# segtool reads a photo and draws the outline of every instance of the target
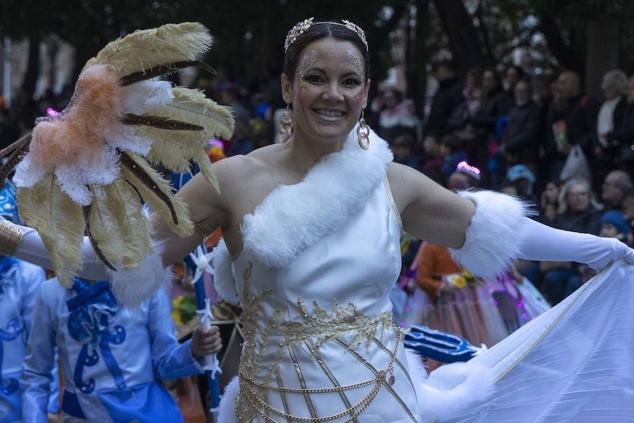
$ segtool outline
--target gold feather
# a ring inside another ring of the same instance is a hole
[[[189,170],[190,160],[197,161],[204,175],[212,185],[218,189],[217,183],[205,153],[207,141],[212,138],[230,139],[234,129],[234,120],[229,108],[218,104],[207,98],[201,91],[182,88],[174,88],[174,101],[168,106],[147,111],[148,114],[165,117],[203,127],[203,131],[183,131],[175,132],[161,131],[160,129],[143,127],[138,129],[154,140],[148,158],[152,163],[160,163],[171,170],[182,173]],[[176,133],[178,138],[174,139]],[[202,160],[203,155],[206,160]]]
[[[193,233],[194,225],[190,217],[189,210],[183,201],[174,196],[167,181],[141,157],[133,154],[128,154],[131,160],[146,174],[151,178],[154,186],[148,186],[148,181],[143,180],[132,170],[125,166],[121,166],[122,176],[135,187],[145,202],[149,204],[153,211],[158,212],[162,218],[170,227],[175,234],[182,236],[189,236]],[[170,201],[171,206],[162,199],[163,196],[167,196]],[[157,196],[157,189],[161,193]]]
[[[68,288],[72,287],[73,279],[82,268],[81,247],[84,235],[85,223],[82,207],[73,201],[63,192],[53,176],[49,175],[32,188],[19,188],[17,194],[17,198],[21,215],[27,224],[37,230],[47,249],[60,283]]]
[[[116,267],[128,267],[136,265],[150,252],[149,229],[149,224],[143,212],[140,200],[129,184],[119,178],[112,184],[106,186],[92,185],[93,200],[89,208],[87,224],[95,241],[105,258]]]
[[[123,267],[129,267],[138,265],[150,252],[150,231],[149,222],[143,211],[141,201],[131,185],[119,177],[113,184],[104,187],[105,197],[105,203],[114,221],[114,227],[118,228],[124,248],[121,254],[121,259],[117,263],[121,263]]]
[[[199,56],[208,51],[212,43],[211,37],[206,27],[199,23],[186,22],[179,24],[169,24],[156,28],[136,31],[124,37],[109,43],[93,58],[89,60],[84,68],[96,64],[113,65],[116,71],[116,75],[120,78],[135,72],[143,71],[162,64],[184,61],[193,61]]]

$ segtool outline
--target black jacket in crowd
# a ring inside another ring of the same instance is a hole
[[[581,233],[588,233],[598,235],[601,229],[601,211],[590,205],[585,211],[578,213],[567,212],[557,216],[554,226],[559,229],[569,231]]]
[[[616,115],[620,105],[625,102],[621,101],[615,110],[614,125],[614,130],[608,134],[607,138],[609,143],[615,145],[631,145],[634,141],[634,103],[629,103],[625,104],[621,115]]]
[[[440,137],[449,132],[448,123],[450,117],[454,109],[461,104],[464,100],[463,92],[464,86],[463,82],[456,78],[452,78],[444,81],[440,81],[438,88],[433,98],[425,129],[426,135]]]
[[[547,133],[550,141],[547,149],[551,152],[555,152],[556,148],[553,137],[552,124],[563,119],[566,123],[566,137],[569,145],[580,145],[584,150],[586,156],[591,157],[591,148],[594,144],[594,140],[596,136],[596,130],[598,114],[600,106],[598,101],[587,95],[582,94],[568,101],[564,110],[557,110],[554,106],[554,102],[550,104],[547,120]]]
[[[486,94],[482,97],[479,109],[474,116],[470,118],[470,123],[475,127],[477,132],[492,133],[495,129],[496,123],[498,118],[507,114],[514,104],[514,100],[507,95],[502,89],[497,89]]]
[[[540,144],[542,143],[542,113],[539,106],[535,102],[531,101],[522,106],[516,106],[511,109],[508,116],[508,120],[502,138],[502,144],[508,154],[516,158],[510,162],[529,164],[537,162]]]

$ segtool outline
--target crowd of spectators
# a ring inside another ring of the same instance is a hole
[[[450,62],[442,62],[434,66],[438,87],[426,116],[415,116],[410,108],[384,101],[384,109],[373,109],[379,115],[375,122],[379,132],[391,145],[396,161],[416,168],[447,187],[459,163],[467,163],[478,172],[481,187],[511,194],[535,204],[538,214],[535,219],[555,228],[617,238],[629,245],[633,244],[634,205],[634,76],[628,78],[622,70],[611,70],[602,79],[602,98],[595,98],[585,93],[579,74],[571,70],[537,72],[511,65],[502,72],[493,68],[471,70],[461,79]],[[555,305],[592,276],[592,270],[574,263],[518,263],[518,267],[543,293]],[[407,104],[402,93],[392,94],[383,89],[379,94]],[[401,118],[397,119],[393,110],[400,110]],[[384,123],[408,122],[399,126]],[[389,120],[382,116],[386,113],[390,116]]]
[[[471,69],[462,79],[450,61],[442,61],[433,66],[437,89],[424,116],[416,110],[413,99],[408,99],[399,85],[387,82],[380,84],[366,112],[367,119],[376,132],[390,144],[396,161],[420,170],[429,177],[446,186],[459,164],[464,162],[479,172],[480,187],[510,193],[535,204],[539,214],[536,218],[545,224],[562,229],[615,237],[631,245],[634,220],[634,189],[632,181],[634,166],[634,76],[629,78],[620,70],[607,71],[602,80],[603,98],[595,98],[585,93],[580,76],[571,70],[537,72],[519,67]],[[236,120],[235,136],[224,143],[226,155],[246,154],[255,149],[279,140],[277,128],[284,107],[280,94],[279,77],[274,76],[259,84],[245,85],[221,76],[215,79],[199,78],[193,84],[219,103],[231,106]],[[592,275],[590,270],[573,263],[520,263],[520,268],[553,304],[558,302]],[[32,127],[35,117],[63,109],[69,98],[70,89],[60,96],[49,95],[35,102],[17,98],[18,105],[9,109],[0,104],[0,145],[6,146]]]

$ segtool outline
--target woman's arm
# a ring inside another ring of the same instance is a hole
[[[400,211],[405,232],[431,242],[448,246],[454,260],[477,276],[493,279],[516,258],[543,261],[572,261],[587,264],[597,271],[614,260],[623,259],[634,265],[634,251],[616,239],[601,238],[591,235],[557,230],[538,223],[527,217],[530,213],[528,205],[511,196],[491,191],[465,192],[456,195],[440,187],[414,170],[405,169],[400,165],[389,165],[388,174],[395,200]]]
[[[454,248],[460,248],[465,243],[465,234],[476,206],[470,201],[460,197],[439,185],[421,173],[409,167],[395,163],[389,163],[387,172],[390,185],[396,205],[401,215],[404,231],[411,235],[434,244],[438,244]]]

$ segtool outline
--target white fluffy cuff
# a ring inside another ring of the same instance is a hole
[[[116,272],[110,272],[112,289],[115,296],[120,304],[134,308],[139,306],[142,302],[150,297],[159,289],[164,286],[168,286],[172,276],[170,269],[163,266],[162,259],[163,245],[155,243],[151,254],[142,261],[138,266],[125,268],[123,267],[118,267]]]
[[[455,261],[475,275],[486,279],[494,278],[502,271],[506,269],[513,260],[519,256],[522,240],[519,235],[518,228],[524,217],[530,214],[528,205],[511,196],[491,191],[462,191],[459,195],[470,200],[475,203],[476,209],[466,233],[464,245],[458,249],[450,249],[450,254]]]

